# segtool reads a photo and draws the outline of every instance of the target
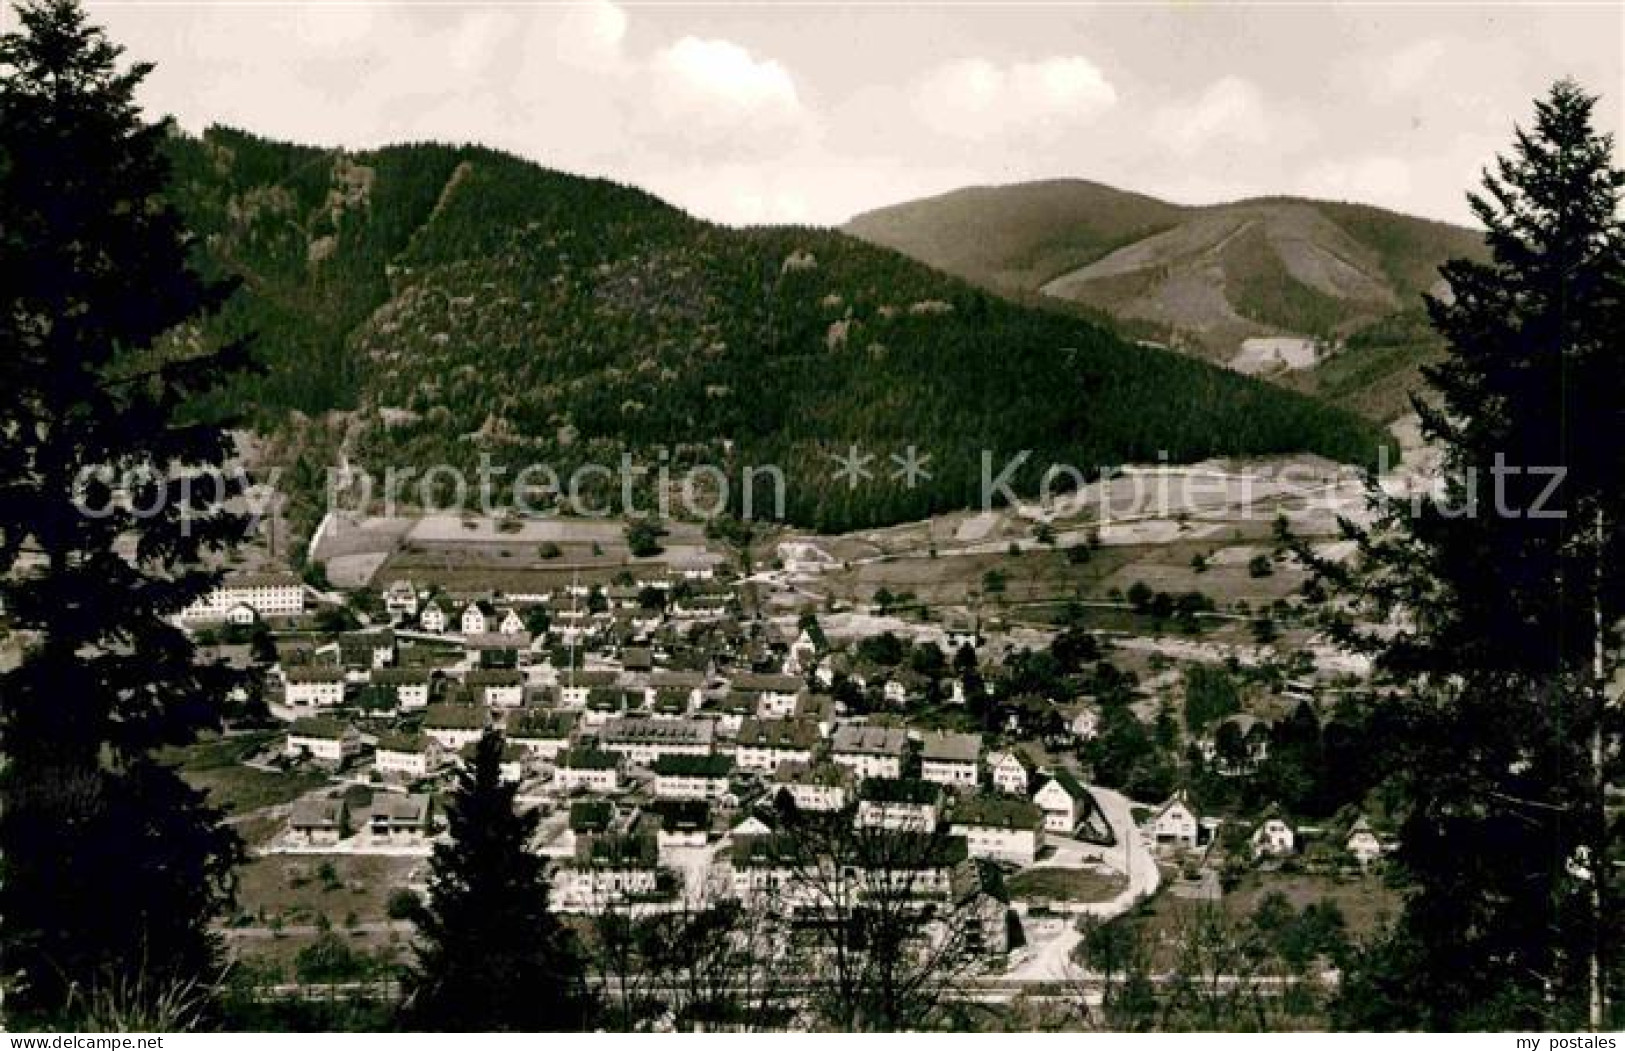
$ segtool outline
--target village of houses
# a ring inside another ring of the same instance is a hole
[[[260,856],[427,858],[443,829],[439,803],[476,739],[493,730],[504,740],[502,776],[517,785],[519,804],[543,815],[535,848],[552,861],[554,909],[567,913],[668,908],[720,893],[745,897],[781,883],[771,845],[781,807],[838,815],[874,835],[944,831],[954,845],[928,883],[947,895],[964,884],[964,872],[997,870],[993,908],[1001,919],[976,943],[990,974],[1058,978],[1076,945],[1079,917],[1111,918],[1158,893],[1216,897],[1221,818],[1203,815],[1182,788],[1163,799],[1134,800],[1090,782],[1075,747],[1097,733],[1098,714],[1086,698],[1058,702],[1060,735],[1011,721],[994,733],[944,729],[932,714],[967,706],[963,680],[950,672],[931,683],[910,667],[876,667],[856,656],[858,639],[826,639],[811,618],[747,618],[719,559],[715,562],[641,565],[615,583],[566,583],[545,594],[458,593],[400,578],[378,591],[382,609],[349,630],[314,630],[320,608],[344,600],[285,573],[237,574],[180,619],[201,635],[254,630],[275,648],[262,654],[265,708],[284,730],[252,762],[266,769],[319,771],[324,783],[273,812],[278,826],[254,849]],[[1377,869],[1389,839],[1363,817],[1341,828],[1298,828],[1273,809],[1245,823],[1245,863],[1265,873],[1302,852],[1306,836],[1358,873]],[[914,639],[955,657],[969,650],[991,690],[1010,642],[970,619],[920,627]],[[876,701],[858,712],[836,698],[839,681]],[[1243,739],[1254,743],[1256,718],[1238,716]],[[427,865],[406,870],[419,887]]]

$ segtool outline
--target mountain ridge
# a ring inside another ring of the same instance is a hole
[[[1016,488],[1031,491],[1047,464],[1060,461],[1090,471],[1131,460],[1314,452],[1351,462],[1370,462],[1383,436],[1348,413],[1164,351],[1132,345],[1068,310],[1031,309],[838,231],[799,227],[729,228],[701,221],[634,187],[552,171],[515,156],[477,147],[410,144],[354,153],[270,142],[232,129],[172,140],[177,203],[199,237],[202,266],[244,277],[245,290],[213,326],[223,334],[257,331],[269,371],[233,386],[215,400],[221,411],[245,404],[299,488],[334,459],[334,443],[377,476],[391,466],[447,465],[471,473],[484,455],[507,469],[542,461],[565,473],[586,462],[616,464],[623,453],[680,470],[698,463],[781,466],[790,478],[786,518],[826,531],[907,520],[978,503],[984,449],[1002,457],[1030,449]],[[913,444],[933,456],[931,485],[906,489],[887,478],[887,456]],[[861,486],[833,476],[830,458],[858,444],[878,458]]]
[[[1405,394],[1419,383],[1419,368],[1439,352],[1423,313],[1422,295],[1442,291],[1436,268],[1450,256],[1481,257],[1481,237],[1470,229],[1363,204],[1270,194],[1208,205],[1180,205],[1086,180],[1047,180],[958,190],[857,215],[842,228],[1002,294],[1058,298],[1112,318],[1130,335],[1251,371],[1272,369],[1276,382],[1346,403],[1385,423],[1409,408]],[[1274,355],[1248,340],[1305,340],[1303,354]]]

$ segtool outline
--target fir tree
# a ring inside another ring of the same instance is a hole
[[[25,651],[21,664],[0,677],[0,726],[6,765],[0,784],[0,936],[13,1018],[48,1020],[113,988],[144,988],[159,996],[209,985],[218,957],[208,923],[229,902],[240,843],[205,800],[153,757],[157,747],[187,743],[212,724],[235,676],[223,668],[199,663],[189,638],[168,621],[216,582],[200,564],[242,537],[247,520],[223,503],[241,489],[220,469],[232,451],[224,421],[185,415],[195,398],[249,363],[245,342],[213,347],[197,336],[196,323],[221,307],[233,286],[203,279],[187,262],[192,243],[165,197],[169,171],[160,148],[169,129],[143,123],[132,97],[150,66],[119,67],[120,53],[70,0],[41,0],[17,8],[20,28],[0,38],[0,407],[0,592]]]
[[[1444,268],[1452,296],[1428,302],[1434,325],[1449,343],[1446,359],[1426,372],[1434,397],[1415,401],[1427,435],[1445,451],[1446,489],[1426,497],[1379,499],[1380,520],[1369,531],[1347,527],[1361,551],[1354,566],[1316,566],[1363,615],[1338,620],[1335,631],[1410,689],[1393,714],[1400,728],[1389,758],[1407,804],[1398,862],[1414,888],[1395,938],[1375,948],[1347,984],[1340,1005],[1348,1025],[1438,1028],[1559,1028],[1606,1025],[1603,1000],[1621,933],[1613,905],[1617,829],[1608,828],[1602,788],[1618,772],[1619,710],[1607,697],[1621,614],[1625,451],[1617,432],[1625,417],[1625,356],[1618,347],[1625,248],[1618,207],[1625,176],[1612,165],[1612,140],[1592,128],[1593,97],[1564,81],[1536,106],[1536,118],[1469,201],[1485,229],[1490,262],[1453,261]],[[1374,634],[1355,626],[1374,617],[1398,629]]]
[[[591,1003],[584,986],[585,962],[572,935],[549,910],[546,862],[529,848],[538,823],[536,813],[515,811],[516,786],[502,783],[500,773],[502,738],[492,731],[481,737],[446,809],[451,841],[435,847],[428,901],[418,918],[420,938],[406,984],[405,1021],[414,1028],[450,1031],[560,1031],[581,1029],[589,1018]]]

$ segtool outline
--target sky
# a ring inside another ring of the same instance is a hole
[[[967,186],[1075,176],[1194,205],[1265,193],[1364,201],[1452,222],[1470,219],[1463,196],[1553,81],[1567,74],[1600,95],[1599,125],[1618,130],[1625,84],[1625,4],[1219,3],[648,3],[584,0],[578,3],[447,3],[88,0],[87,8],[131,57],[157,64],[141,98],[150,115],[171,114],[192,132],[219,122],[285,140],[358,149],[404,141],[474,142],[511,151],[551,167],[636,184],[702,217],[734,224],[773,222],[835,224],[867,209]]]

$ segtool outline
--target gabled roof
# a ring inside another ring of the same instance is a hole
[[[352,732],[350,725],[330,717],[309,717],[296,720],[290,727],[288,736],[336,740]]]
[[[926,732],[922,739],[922,760],[974,764],[980,757],[982,744],[979,735],[964,733]]]
[[[1064,768],[1056,768],[1050,772],[1048,783],[1053,783],[1057,785],[1069,796],[1075,801],[1084,802],[1091,799],[1085,786],[1068,770]],[[1041,791],[1044,786],[1039,786]]]
[[[821,739],[816,725],[792,719],[761,719],[747,718],[741,725],[737,738],[737,744],[746,747],[809,750]]]
[[[974,796],[961,800],[950,815],[950,823],[1015,830],[1035,830],[1043,825],[1043,814],[1039,807],[1025,799],[1003,796]]]
[[[425,729],[483,729],[489,723],[489,713],[485,707],[476,705],[439,704],[429,706],[425,713],[423,724]]]
[[[887,756],[902,756],[907,747],[908,740],[906,731],[900,728],[870,726],[844,725],[835,730],[832,748],[835,753],[863,754]]]

